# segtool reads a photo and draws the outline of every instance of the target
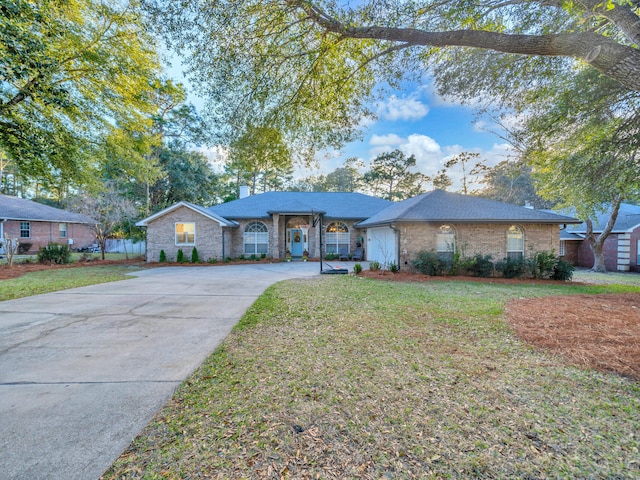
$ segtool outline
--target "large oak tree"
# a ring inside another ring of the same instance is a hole
[[[147,32],[137,0],[113,2],[105,0],[42,0],[38,1],[0,1],[0,148],[11,158],[23,176],[61,178],[82,185],[91,179],[96,164],[105,148],[127,149],[133,145],[124,137],[140,136],[150,124],[152,81],[159,67],[154,40]]]
[[[353,138],[380,84],[396,86],[408,78],[422,80],[426,71],[434,74],[439,89],[445,93],[473,96],[488,93],[507,104],[533,83],[551,83],[560,75],[572,75],[576,70],[595,68],[629,91],[640,91],[640,20],[637,3],[629,0],[537,0],[492,0],[443,2],[438,0],[364,0],[360,2],[337,2],[333,0],[195,0],[188,1],[149,0],[148,5],[161,19],[158,24],[174,47],[189,58],[190,71],[196,84],[214,100],[215,114],[228,128],[221,133],[231,136],[247,120],[277,127],[289,135],[321,146],[338,144]]]

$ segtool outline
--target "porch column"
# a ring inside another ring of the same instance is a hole
[[[617,258],[617,271],[630,271],[631,233],[625,233],[618,235]]]
[[[275,260],[279,260],[280,257],[279,254],[280,237],[279,232],[279,222],[280,214],[273,214],[272,217],[273,224],[272,227],[272,232],[270,249],[271,253],[270,256]]]

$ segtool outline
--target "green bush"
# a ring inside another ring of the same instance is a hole
[[[265,259],[267,255],[266,253],[261,253],[260,255],[260,259]]]
[[[161,250],[159,256],[159,262],[163,262],[161,263],[167,262],[167,259],[166,254],[164,250]]]
[[[67,245],[61,245],[54,243],[49,243],[48,245],[40,248],[38,255],[38,262],[44,264],[50,263],[59,264],[67,264],[71,262],[71,248]]]
[[[521,259],[506,258],[496,264],[496,270],[500,272],[505,278],[521,278],[525,275],[527,270],[527,266],[525,260]]]
[[[552,252],[542,251],[534,254],[528,261],[528,265],[533,278],[542,279],[547,278],[551,278],[554,272],[554,268],[557,260]]]
[[[194,246],[192,250],[191,257],[191,263],[200,263],[199,256],[198,252],[196,247]]]
[[[362,265],[359,263],[355,263],[357,264],[354,264],[353,270],[355,274],[360,274],[362,271]]]
[[[553,280],[568,281],[572,279],[575,268],[572,263],[562,259],[558,259],[554,266],[553,272],[551,277]]]
[[[30,242],[26,242],[20,241],[18,245],[18,248],[17,253],[20,255],[26,254],[30,251],[33,244]]]
[[[207,261],[207,263],[212,264],[216,264],[218,260],[215,258],[209,258]]]
[[[444,275],[449,268],[448,262],[442,258],[434,251],[421,251],[417,254],[417,258],[413,262],[413,266],[421,273],[426,275],[435,276]]]
[[[329,253],[325,255],[325,260],[334,260],[338,258],[338,255],[334,253]]]
[[[389,271],[393,273],[397,273],[400,269],[400,267],[396,264],[392,262],[392,263],[389,264]]]
[[[376,261],[372,261],[371,263],[370,261],[369,269],[372,271],[378,271],[381,269],[381,265],[380,262]]]
[[[181,250],[183,249],[179,249],[177,253],[177,257],[176,261],[179,263],[185,263],[186,261],[184,254],[185,253]]]
[[[483,277],[487,278],[492,276],[495,270],[495,266],[491,255],[483,255],[479,253],[474,256],[469,268],[473,275],[477,277]]]

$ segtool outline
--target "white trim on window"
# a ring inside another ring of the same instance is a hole
[[[455,252],[456,244],[456,231],[452,226],[448,225],[442,225],[436,234],[436,251],[439,253],[451,253]]]
[[[59,237],[62,238],[67,238],[67,224],[65,223],[59,223]]]
[[[21,221],[20,224],[20,238],[31,238],[31,233],[30,222],[25,221]]]
[[[566,241],[564,240],[560,240],[559,247],[559,256],[565,256],[565,251]]]
[[[325,252],[328,254],[341,254],[350,252],[350,236],[349,229],[345,223],[341,222],[332,222],[326,227],[325,244]]]
[[[269,235],[267,226],[261,222],[253,222],[246,225],[243,237],[243,253],[251,255],[268,254]]]
[[[175,246],[181,246],[185,245],[188,246],[195,245],[196,224],[193,222],[175,222]]]
[[[506,236],[506,246],[507,258],[516,259],[524,259],[524,250],[525,238],[524,231],[522,227],[515,225],[511,225],[507,231]]]

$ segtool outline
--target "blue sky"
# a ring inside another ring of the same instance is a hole
[[[509,158],[509,148],[502,139],[486,130],[487,120],[477,121],[474,109],[440,97],[431,85],[406,84],[401,91],[390,92],[385,98],[372,107],[378,117],[364,126],[362,139],[347,145],[340,151],[321,152],[318,156],[318,168],[297,167],[296,176],[301,177],[328,173],[342,165],[344,160],[350,157],[360,157],[368,169],[371,160],[378,154],[398,148],[408,155],[415,155],[417,160],[417,170],[431,177],[444,167],[444,162],[462,151],[479,153],[489,167]],[[190,93],[189,101],[200,110],[204,107],[205,101],[194,96],[190,87],[181,74],[181,69],[174,66],[166,72],[175,80],[185,83]],[[450,171],[449,175],[454,179],[453,191],[460,187],[460,172]],[[209,158],[219,166],[221,162],[216,160],[216,152],[221,148],[213,148],[208,151]]]

